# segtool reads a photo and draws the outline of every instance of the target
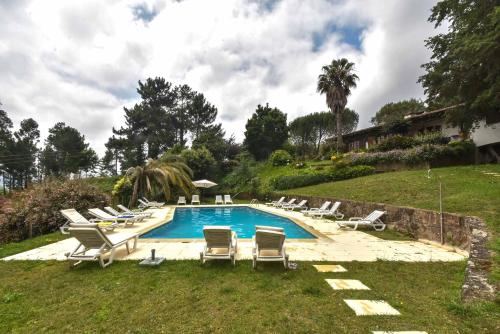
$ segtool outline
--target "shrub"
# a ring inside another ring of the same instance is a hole
[[[415,165],[419,163],[437,161],[441,159],[463,157],[465,161],[471,155],[474,150],[475,145],[471,142],[459,142],[446,145],[423,145],[405,150],[398,149],[385,152],[361,153],[355,153],[350,155],[350,165],[375,165],[383,163],[403,163],[409,165]]]
[[[398,149],[402,150],[424,145],[428,144],[433,145],[444,145],[448,144],[450,140],[449,137],[444,136],[441,132],[433,132],[431,133],[425,134],[412,137],[397,135],[386,138],[378,143],[378,144],[370,148],[368,152],[385,152]]]
[[[284,150],[275,150],[271,155],[269,159],[269,160],[273,166],[284,166],[290,163],[292,159],[291,155],[286,151]]]
[[[216,165],[216,162],[211,152],[203,146],[201,148],[193,149],[186,149],[182,151],[180,155],[185,159],[187,165],[191,168],[196,179],[205,178],[212,174]]]
[[[277,190],[282,190],[302,187],[322,183],[347,179],[373,174],[374,172],[374,168],[370,166],[355,166],[351,167],[331,168],[330,171],[322,173],[288,176],[279,176],[271,181],[271,186]]]
[[[20,192],[14,193],[12,200],[13,205],[11,213],[7,217],[6,221],[0,225],[0,243],[23,240],[28,237],[28,227],[31,223],[33,236],[39,235],[55,231],[66,222],[59,211],[60,209],[74,208],[83,214],[87,216],[87,209],[94,207],[103,207],[109,203],[109,197],[97,188],[88,184],[84,181],[80,180],[73,180],[71,181],[55,181],[45,182],[35,185],[28,189]]]

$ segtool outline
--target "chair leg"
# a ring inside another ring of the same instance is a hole
[[[255,256],[253,257],[252,268],[255,269],[256,269],[257,265],[257,260]]]

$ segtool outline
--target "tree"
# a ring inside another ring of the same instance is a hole
[[[336,117],[336,128],[339,129],[339,135],[337,135],[337,151],[341,150],[342,146],[342,113],[347,103],[347,98],[351,93],[351,89],[356,87],[356,81],[360,78],[354,73],[354,63],[350,63],[345,57],[337,60],[333,60],[330,65],[323,66],[322,71],[318,78],[317,91],[322,94],[326,94],[326,103],[332,112]]]
[[[225,134],[221,124],[217,124],[209,126],[194,139],[192,143],[192,148],[196,149],[199,148],[204,147],[209,150],[215,159],[219,162],[223,161],[226,157],[227,153],[227,142],[224,138]]]
[[[177,143],[184,147],[186,143],[186,134],[191,127],[192,129],[192,122],[190,112],[192,101],[197,94],[187,85],[176,86],[175,91],[176,102],[175,111],[174,122],[177,133]]]
[[[291,142],[297,147],[296,151],[298,156],[304,157],[311,152],[316,140],[317,135],[311,114],[303,117],[299,117],[294,120],[289,124],[290,136]]]
[[[371,120],[371,123],[375,125],[380,125],[384,123],[391,123],[397,121],[403,120],[405,115],[420,113],[426,111],[426,106],[422,101],[412,98],[413,99],[396,102],[387,103],[381,108],[379,110]]]
[[[152,197],[162,194],[167,202],[171,197],[173,187],[180,189],[183,193],[188,194],[192,191],[193,187],[191,179],[192,172],[188,166],[183,162],[182,158],[175,156],[168,157],[163,157],[158,160],[148,159],[147,163],[143,166],[132,167],[127,170],[126,175],[131,181],[133,185],[133,190],[129,205],[130,207],[135,204],[139,195],[144,195],[148,194]]]
[[[217,108],[211,104],[207,101],[202,93],[196,93],[193,97],[190,105],[190,109],[189,113],[191,126],[190,125],[190,130],[192,134],[193,142],[197,141],[200,136],[205,132],[213,127],[217,127],[217,125],[211,125],[215,122],[217,115]]]
[[[186,149],[181,152],[181,156],[186,162],[187,166],[189,166],[193,172],[193,176],[197,179],[201,179],[206,178],[210,175],[216,165],[216,161],[210,151],[204,147],[194,149]]]
[[[41,164],[46,174],[61,175],[72,173],[78,173],[81,171],[89,171],[96,166],[96,154],[85,141],[85,137],[76,129],[68,126],[61,121],[49,130],[49,134],[46,140],[46,144],[41,157]]]
[[[250,153],[258,160],[264,160],[275,150],[281,148],[288,138],[287,116],[277,108],[271,108],[267,103],[266,106],[259,105],[251,118],[247,121],[246,125],[245,138],[244,143]]]
[[[11,163],[13,171],[12,173],[14,177],[22,187],[26,187],[36,173],[36,164],[38,149],[37,145],[40,137],[40,133],[37,122],[31,118],[22,120],[20,124],[20,129],[14,133],[15,142],[14,145],[14,152],[19,158]]]
[[[497,58],[500,53],[500,8],[497,1],[493,0],[476,1],[472,0],[444,0],[437,3],[433,8],[429,21],[435,23],[436,28],[443,24],[449,26],[447,32],[432,37],[426,40],[426,46],[432,50],[431,62],[421,65],[427,72],[418,79],[422,84],[427,95],[427,100],[430,105],[434,104],[457,105],[462,106],[447,113],[449,123],[462,129],[463,133],[468,133],[474,124],[483,118],[487,112],[500,112],[500,63]]]

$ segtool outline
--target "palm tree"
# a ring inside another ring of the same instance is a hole
[[[347,103],[347,98],[351,92],[351,88],[356,88],[356,81],[360,78],[354,73],[354,63],[350,63],[346,58],[340,58],[342,59],[333,60],[330,65],[326,65],[322,67],[322,74],[320,74],[318,78],[317,91],[322,94],[326,94],[326,103],[332,112],[336,116],[337,148],[336,146],[338,152],[342,147],[342,129],[341,115]]]
[[[163,192],[166,200],[170,200],[172,187],[177,187],[186,194],[190,194],[193,189],[192,178],[192,171],[185,163],[181,157],[175,156],[170,156],[158,160],[148,159],[145,166],[138,166],[129,168],[126,173],[133,185],[133,190],[129,205],[132,206],[136,202],[139,195],[147,193],[152,194]]]

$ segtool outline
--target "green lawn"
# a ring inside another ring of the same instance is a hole
[[[495,267],[492,276],[495,280],[500,280],[500,268],[498,264],[500,251],[500,192],[500,178],[482,173],[500,173],[500,165],[486,165],[437,168],[432,170],[432,178],[428,179],[426,170],[405,171],[379,174],[353,179],[288,190],[284,192],[290,194],[320,196],[329,196],[342,199],[349,199],[392,204],[435,210],[439,210],[437,176],[441,178],[443,186],[443,211],[476,216],[483,218],[495,236],[489,246],[497,253]]]
[[[500,325],[498,316],[499,306],[492,303],[486,303],[465,307],[460,304],[459,297],[465,263],[422,263],[418,264],[387,262],[361,263],[344,263],[347,273],[319,273],[308,263],[300,262],[298,270],[285,272],[279,264],[264,264],[256,271],[252,271],[250,261],[240,261],[234,269],[228,262],[210,262],[203,266],[194,261],[170,261],[156,269],[144,268],[131,261],[118,262],[103,270],[94,263],[87,263],[70,270],[66,262],[0,262],[0,333],[69,332],[73,333],[116,332],[145,333],[155,332],[174,333],[368,333],[372,330],[424,330],[430,333],[495,333]],[[402,316],[376,316],[358,317],[343,303],[343,299],[383,299],[401,312]],[[325,283],[324,278],[352,278],[362,280],[372,291],[334,291]]]
[[[5,244],[0,244],[0,258],[6,257],[15,254],[46,245],[55,242],[65,239],[69,236],[64,235],[59,232],[55,232],[45,235],[39,236],[16,243],[16,242]]]

